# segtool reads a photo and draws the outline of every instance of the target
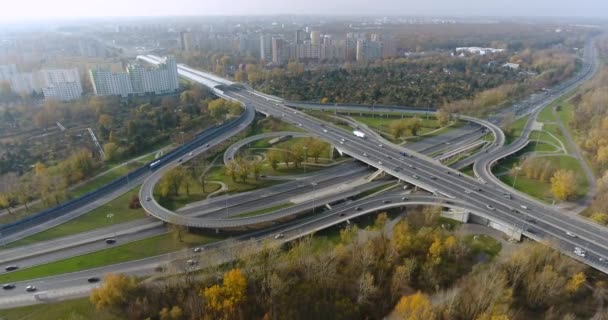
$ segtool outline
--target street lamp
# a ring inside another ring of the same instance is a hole
[[[307,153],[307,146],[303,146],[304,154],[304,158],[305,156],[303,165],[304,167],[304,173],[308,172],[307,171],[306,169]]]
[[[106,219],[107,217],[110,221],[110,225],[113,225],[113,219],[114,215],[113,213],[109,213],[106,215]],[[113,237],[115,237],[115,233],[113,233]]]
[[[316,191],[315,186],[316,188],[317,184],[316,182],[312,182],[311,185],[313,189],[313,215],[315,214],[316,200]]]
[[[520,166],[516,166],[513,168],[515,171],[515,176],[513,181],[512,188],[516,189],[515,188],[515,186],[519,171],[521,170],[521,167]]]

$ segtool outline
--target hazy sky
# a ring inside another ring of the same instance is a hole
[[[0,0],[0,20],[20,20],[24,18],[61,17],[110,16],[150,16],[183,15],[255,15],[278,14],[338,14],[419,15],[489,15],[512,16],[571,16],[608,17],[608,0],[439,0],[9,0],[8,0]]]

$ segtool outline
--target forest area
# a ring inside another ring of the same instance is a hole
[[[557,25],[531,25],[512,23],[482,24],[458,24],[450,26],[432,25],[402,25],[387,27],[382,32],[395,36],[399,41],[399,51],[412,55],[362,63],[352,62],[322,61],[316,65],[306,62],[291,61],[283,66],[269,65],[253,56],[241,55],[230,52],[175,52],[178,57],[189,65],[212,71],[220,75],[231,77],[240,82],[246,82],[255,88],[266,93],[280,96],[290,100],[317,101],[332,103],[352,103],[398,105],[442,109],[449,113],[463,113],[479,116],[484,116],[503,106],[567,79],[577,70],[576,49],[583,47],[586,37],[595,32],[580,28],[570,28],[556,33]],[[499,48],[507,51],[489,54],[460,56],[455,52],[455,47],[472,46]],[[340,34],[348,32],[343,26],[328,25],[327,32]],[[506,62],[519,64],[517,71],[502,66]]]
[[[313,238],[306,238],[282,248],[270,243],[254,245],[233,253],[237,259],[234,263],[209,268],[180,280],[169,277],[166,281],[149,281],[138,283],[132,278],[121,275],[108,275],[102,286],[91,294],[90,300],[100,314],[112,314],[118,319],[157,319],[166,320],[207,319],[371,319],[413,319],[417,320],[450,319],[502,320],[513,319],[572,319],[608,316],[603,306],[608,296],[606,277],[543,244],[526,242],[510,253],[480,250],[469,245],[471,239],[451,230],[440,220],[438,208],[410,208],[402,221],[392,225],[386,213],[379,213],[368,227],[361,229],[353,225],[341,229],[335,242],[321,247]],[[205,253],[205,262],[213,261],[214,253]]]
[[[568,117],[568,124],[575,133],[576,139],[584,154],[591,164],[597,178],[597,192],[590,207],[583,213],[601,224],[608,224],[608,139],[608,110],[607,106],[608,96],[608,67],[603,63],[600,67],[600,71],[593,79],[583,86],[580,91],[569,100],[573,107]],[[608,56],[608,40],[604,37],[598,44],[601,60],[605,60]]]

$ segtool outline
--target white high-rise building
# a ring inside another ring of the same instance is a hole
[[[78,69],[75,68],[71,69],[49,69],[41,70],[38,74],[43,87],[43,92],[46,99],[54,99],[63,101],[67,101],[79,99],[82,95],[82,86]]]
[[[10,82],[11,77],[18,73],[15,63],[10,65],[0,65],[0,81],[5,81]]]
[[[100,96],[117,95],[125,97],[133,93],[133,90],[129,74],[125,72],[117,73],[107,69],[93,69],[89,71],[95,95]]]
[[[49,86],[45,87],[42,89],[45,99],[50,100],[68,101],[80,99],[82,96],[82,89],[79,83],[75,82],[61,82],[59,83],[52,84]]]
[[[17,73],[11,77],[9,81],[12,91],[19,94],[24,94],[28,95],[35,91],[40,91],[40,86],[38,86],[36,82],[32,73]]]
[[[173,92],[177,90],[179,86],[177,71],[177,65],[174,57],[171,56],[166,58],[164,62],[152,68],[147,68],[140,64],[133,64],[129,65],[128,69],[134,93],[142,94],[149,93],[160,94]]]
[[[261,35],[260,38],[260,59],[268,62],[272,61],[272,37],[269,35]]]
[[[130,64],[125,72],[117,73],[102,69],[96,69],[90,70],[90,75],[96,95],[104,96],[107,95],[119,95],[125,97],[129,95],[139,95],[151,93],[155,94],[159,94],[175,92],[179,87],[177,64],[173,55],[165,58],[164,62],[156,66],[149,68],[143,66],[139,64]]]

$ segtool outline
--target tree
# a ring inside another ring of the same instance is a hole
[[[586,281],[586,277],[584,273],[582,272],[578,272],[572,276],[566,285],[566,290],[571,293],[576,293],[579,289]]]
[[[389,128],[390,132],[396,140],[404,136],[406,131],[408,128],[408,123],[405,119],[402,119],[393,121],[389,124]]]
[[[433,242],[429,248],[428,253],[429,261],[434,265],[439,265],[441,262],[441,256],[443,249],[443,248],[440,236],[436,236]]]
[[[90,301],[95,305],[98,310],[104,309],[119,310],[127,305],[132,298],[133,294],[137,288],[135,278],[126,276],[121,274],[107,274],[105,277],[101,287],[93,289],[90,296]]]
[[[559,200],[567,200],[576,194],[577,182],[576,176],[574,171],[570,170],[560,169],[555,173],[551,179],[551,190],[554,196]]]
[[[431,303],[429,298],[425,295],[418,291],[418,292],[412,295],[402,297],[397,305],[396,305],[394,314],[397,319],[404,320],[430,320],[436,317],[432,309]]]
[[[591,215],[590,218],[591,219],[601,224],[608,224],[608,214],[596,212]]]
[[[437,113],[437,118],[439,126],[443,126],[441,127],[448,125],[450,119],[450,115],[447,111],[442,108]]]
[[[238,166],[237,162],[233,159],[234,160],[230,160],[226,165],[225,172],[225,174],[231,176],[232,181],[235,182],[236,182],[236,180],[238,172]]]
[[[34,174],[37,176],[41,175],[45,173],[46,173],[47,167],[43,163],[39,162],[38,162],[34,165]]]
[[[0,193],[0,208],[8,210],[8,213],[11,214],[11,209],[10,211],[11,203],[11,199],[8,193]]]
[[[229,112],[230,111],[224,99],[217,99],[212,101],[211,101],[208,106],[209,112],[212,118],[216,120],[224,120],[226,116]]]
[[[317,163],[320,156],[322,155],[326,148],[326,144],[322,141],[318,139],[311,138],[306,141],[307,151],[307,155],[313,158],[315,163]]]
[[[419,118],[415,117],[410,119],[407,121],[407,127],[410,131],[413,136],[416,136],[419,131],[422,127],[422,120]]]
[[[110,161],[115,160],[120,157],[118,152],[119,148],[117,144],[113,142],[109,142],[103,145],[105,146],[103,147],[105,156],[105,161]]]
[[[266,156],[267,162],[271,165],[272,169],[276,171],[278,167],[278,165],[282,158],[282,152],[276,149],[272,149],[267,152]]]
[[[207,309],[214,319],[233,319],[237,313],[240,307],[244,302],[246,297],[247,281],[240,269],[233,269],[223,274],[223,285],[216,285],[203,289],[201,295],[205,298]]]
[[[252,160],[249,164],[253,173],[255,180],[258,180],[263,169],[263,164],[261,160],[255,159],[256,160]]]
[[[160,193],[162,197],[175,196],[179,196],[179,190],[181,186],[186,174],[183,167],[179,166],[169,171],[163,175],[159,182],[159,187]]]

